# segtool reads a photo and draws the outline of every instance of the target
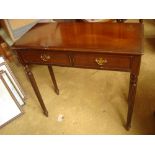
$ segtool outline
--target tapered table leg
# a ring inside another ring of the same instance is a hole
[[[48,117],[48,112],[46,108],[42,98],[39,90],[34,77],[28,65],[25,65],[25,70],[27,74],[32,86],[37,97],[43,110],[44,114]]]
[[[53,70],[51,65],[48,65],[48,69],[51,76],[52,82],[53,80],[54,88],[54,89],[57,95],[59,95],[59,91],[55,77]]]
[[[129,90],[128,103],[128,112],[127,116],[126,129],[129,130],[131,126],[131,122],[132,116],[134,105],[135,98],[137,85],[138,77],[137,75],[131,73],[130,76],[130,86]]]
[[[130,75],[129,89],[127,102],[128,104],[130,102],[131,90],[132,86],[131,81],[132,76],[131,78],[131,74]]]

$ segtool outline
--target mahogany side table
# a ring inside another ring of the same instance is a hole
[[[32,64],[47,65],[53,82],[56,93],[59,94],[59,90],[56,81],[53,71],[52,66],[76,67],[81,68],[86,68],[104,70],[122,71],[130,73],[130,82],[128,98],[128,111],[127,116],[126,129],[129,129],[131,125],[131,121],[134,105],[137,84],[139,71],[140,69],[141,57],[143,53],[143,24],[139,23],[101,23],[69,22],[65,23],[60,23],[38,24],[34,27],[22,37],[16,41],[12,48],[17,53],[19,60],[23,65],[42,108],[45,115],[48,116],[48,112],[44,103],[41,95],[32,72],[31,71],[29,66]]]

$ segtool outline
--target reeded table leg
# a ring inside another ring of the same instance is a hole
[[[59,95],[59,91],[56,80],[54,74],[53,70],[51,65],[48,65],[49,72],[51,76],[52,82],[53,80],[54,88],[54,89],[57,95]]]
[[[128,104],[128,111],[127,118],[126,129],[129,130],[131,126],[131,122],[132,116],[134,105],[135,98],[137,85],[138,77],[137,75],[131,73],[130,76],[130,85],[129,89]]]
[[[131,76],[133,74],[130,74],[130,79],[129,86],[128,98],[127,103],[129,103],[130,102],[131,90],[132,87],[131,80],[132,77]]]
[[[43,110],[44,114],[48,117],[48,112],[46,108],[42,98],[39,90],[34,77],[28,65],[25,65],[25,70],[27,74],[32,86],[37,97]]]

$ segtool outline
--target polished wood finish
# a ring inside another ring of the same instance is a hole
[[[62,51],[66,52],[67,51],[92,52],[110,53],[121,54],[121,53],[126,54],[141,54],[141,47],[142,42],[141,42],[143,27],[141,24],[137,23],[79,23],[74,22],[70,23],[59,23],[43,24],[39,24],[27,33],[16,42],[13,46],[14,49],[30,49],[28,50],[36,49],[57,51]]]
[[[121,56],[117,57],[117,55],[111,54],[95,54],[81,53],[83,54],[78,53],[80,54],[75,54],[74,56],[73,63],[74,61],[74,66],[77,67],[92,68],[101,69],[105,68],[103,69],[114,70],[124,70],[128,71],[130,67],[130,61],[131,57],[129,56]],[[101,62],[102,61],[104,62]]]
[[[68,57],[69,56],[64,53],[58,52],[56,52],[52,51],[54,52],[43,50],[44,51],[40,50],[23,50],[20,52],[20,56],[24,63],[39,64],[50,64],[55,65],[70,66],[70,61]]]
[[[61,23],[39,24],[36,26],[16,42],[12,47],[17,53],[20,61],[25,67],[31,64],[47,65],[54,85],[55,90],[58,94],[58,89],[54,74],[51,65],[73,67],[87,68],[105,70],[109,70],[130,72],[130,82],[128,100],[128,111],[127,118],[126,129],[129,129],[131,125],[131,121],[133,110],[137,84],[140,65],[141,56],[143,51],[143,25],[139,23],[102,23],[72,22],[65,23]],[[26,67],[28,71],[27,71],[31,76],[29,77],[32,85],[37,95],[41,105],[46,114],[46,108],[45,108],[38,89],[35,83],[35,81],[28,67]]]

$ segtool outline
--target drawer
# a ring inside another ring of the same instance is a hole
[[[109,54],[75,54],[74,56],[74,60],[73,60],[75,68],[76,67],[82,67],[91,68],[112,69],[121,70],[119,69],[129,70],[131,66],[130,63],[131,65],[131,57],[129,56],[125,56]]]
[[[68,56],[68,55],[63,53],[50,51],[42,51],[36,50],[32,51],[24,50],[25,51],[21,51],[18,53],[22,59],[24,63],[40,64],[50,64],[54,65],[67,66],[71,66],[69,57]]]

